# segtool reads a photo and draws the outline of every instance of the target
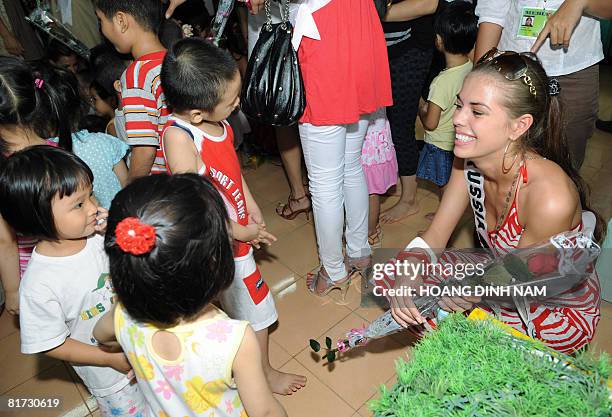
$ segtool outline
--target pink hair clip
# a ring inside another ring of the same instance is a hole
[[[36,88],[41,89],[44,83],[44,80],[39,78],[36,78],[34,83],[36,87]]]

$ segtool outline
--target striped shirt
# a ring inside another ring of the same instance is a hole
[[[121,87],[122,105],[125,118],[125,130],[127,134],[127,143],[131,146],[155,146],[157,150],[156,157],[150,172],[153,174],[166,172],[166,165],[160,145],[160,136],[169,114],[161,84],[160,75],[162,64],[166,51],[160,51],[144,55],[132,62],[122,75],[121,80]]]

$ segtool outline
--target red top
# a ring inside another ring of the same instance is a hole
[[[224,128],[224,133],[218,137],[209,135],[200,129],[171,115],[164,129],[164,135],[168,127],[176,127],[185,131],[193,140],[204,166],[199,173],[208,177],[218,190],[226,206],[230,219],[243,226],[248,225],[248,213],[243,188],[240,164],[234,148],[234,141],[232,127],[225,121],[221,122]],[[241,257],[247,255],[251,246],[245,242],[234,240],[234,257]],[[170,167],[166,168],[170,173]]]
[[[383,30],[372,0],[334,0],[312,14],[320,34],[321,40],[302,38],[298,52],[299,61],[306,92],[306,108],[300,122],[318,125],[327,125],[348,124],[357,122],[360,115],[375,112],[378,108],[392,105],[391,86],[387,50]]]

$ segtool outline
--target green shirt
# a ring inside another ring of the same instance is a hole
[[[472,69],[472,62],[469,61],[459,66],[445,69],[439,75],[435,77],[430,86],[428,101],[439,106],[442,110],[437,128],[432,131],[425,131],[425,142],[432,144],[444,150],[452,151],[454,147],[455,132],[452,121],[453,114],[456,107],[456,98],[462,86],[464,78]]]

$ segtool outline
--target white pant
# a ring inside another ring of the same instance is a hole
[[[316,126],[306,123],[298,125],[309,181],[320,260],[332,280],[340,280],[346,276],[346,269],[343,261],[342,236],[346,211],[346,254],[351,257],[368,256],[371,252],[368,242],[368,191],[361,163],[362,144],[369,124],[369,116],[364,114],[357,123],[346,125]]]

